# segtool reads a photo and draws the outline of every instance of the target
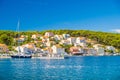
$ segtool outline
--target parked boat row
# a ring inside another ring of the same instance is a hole
[[[67,57],[60,55],[55,55],[49,56],[51,55],[43,56],[37,56],[26,54],[21,53],[21,54],[12,55],[11,58],[26,58],[39,59],[65,59]]]

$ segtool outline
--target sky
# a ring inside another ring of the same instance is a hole
[[[0,30],[16,30],[18,21],[20,22],[20,31],[36,30],[38,31],[45,30],[62,29],[83,30],[92,30],[99,31],[112,32],[116,32],[120,33],[120,0],[0,0]]]

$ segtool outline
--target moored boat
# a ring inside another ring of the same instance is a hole
[[[20,55],[22,54],[18,54],[16,55],[12,55],[11,58],[31,58],[33,56],[25,54]]]

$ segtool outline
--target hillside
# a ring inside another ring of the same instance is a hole
[[[28,38],[33,34],[39,34],[44,35],[45,32],[50,31],[48,32],[53,32],[55,34],[67,34],[65,33],[72,35],[70,36],[76,37],[81,36],[89,38],[96,41],[101,44],[114,46],[115,47],[119,49],[120,49],[120,44],[119,46],[120,42],[120,34],[115,33],[101,32],[94,31],[84,30],[48,30],[44,31],[32,31],[20,32],[20,35],[27,35],[28,37]],[[0,30],[0,43],[3,43],[9,46],[15,45],[13,43],[13,38],[17,37],[18,35],[18,33],[14,31],[6,31]]]

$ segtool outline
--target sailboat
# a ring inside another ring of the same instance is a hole
[[[33,55],[26,54],[21,52],[20,47],[19,36],[20,38],[19,33],[19,26],[20,24],[18,20],[18,26],[17,24],[18,31],[17,29],[18,34],[18,38],[17,42],[18,46],[18,52],[14,55],[11,56],[11,58],[31,58],[32,56]]]

